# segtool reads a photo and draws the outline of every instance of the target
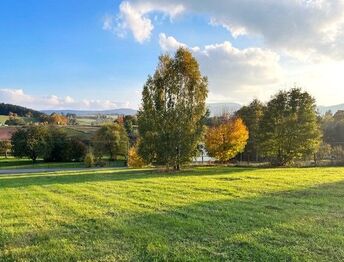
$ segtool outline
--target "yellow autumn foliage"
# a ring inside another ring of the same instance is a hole
[[[208,129],[205,140],[206,147],[208,152],[210,156],[215,158],[220,161],[228,161],[244,150],[248,140],[249,136],[248,130],[246,126],[241,118],[232,118],[223,123],[218,126]]]
[[[137,147],[135,146],[134,146],[130,148],[128,154],[128,166],[134,168],[140,168],[144,166],[145,164],[143,160],[139,155],[137,151]]]

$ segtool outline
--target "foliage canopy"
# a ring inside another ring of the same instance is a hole
[[[189,162],[196,152],[198,143],[202,136],[204,129],[204,120],[206,113],[206,100],[208,91],[207,86],[207,79],[201,75],[198,63],[189,51],[183,48],[179,48],[173,58],[169,55],[162,55],[159,59],[159,64],[153,76],[149,76],[142,93],[142,106],[138,114],[139,133],[140,133],[139,153],[146,163],[156,162],[178,170],[182,164]]]
[[[228,161],[233,158],[239,153],[243,151],[247,143],[249,135],[248,129],[240,118],[232,118],[221,124],[219,126],[210,128],[207,132],[205,142],[207,150],[210,156],[215,158],[220,161]]]

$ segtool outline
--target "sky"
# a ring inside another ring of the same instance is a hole
[[[172,53],[179,47],[188,47],[199,62],[202,74],[209,78],[209,91],[208,102],[236,102],[245,105],[255,98],[266,101],[279,90],[286,90],[295,86],[300,87],[312,94],[320,105],[344,104],[344,0],[171,0],[24,0],[1,0],[0,7],[0,102],[13,103],[37,109],[89,109],[96,110],[120,108],[139,108],[142,88],[149,74],[153,74],[161,53]]]

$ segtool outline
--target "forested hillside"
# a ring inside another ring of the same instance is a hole
[[[39,117],[43,115],[44,115],[44,113],[31,109],[24,107],[16,105],[10,104],[0,103],[0,115],[9,115],[9,113],[15,113],[19,116],[25,117],[26,116]]]

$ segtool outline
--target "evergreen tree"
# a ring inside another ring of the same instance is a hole
[[[142,106],[138,115],[139,132],[140,134],[139,153],[145,161],[149,163],[154,162],[179,170],[181,165],[189,162],[196,153],[197,149],[197,145],[202,136],[204,129],[204,121],[206,113],[206,108],[205,101],[207,97],[207,79],[201,75],[198,63],[189,51],[181,47],[173,57],[166,55],[161,56],[159,60],[159,64],[154,75],[149,76],[142,93]]]

